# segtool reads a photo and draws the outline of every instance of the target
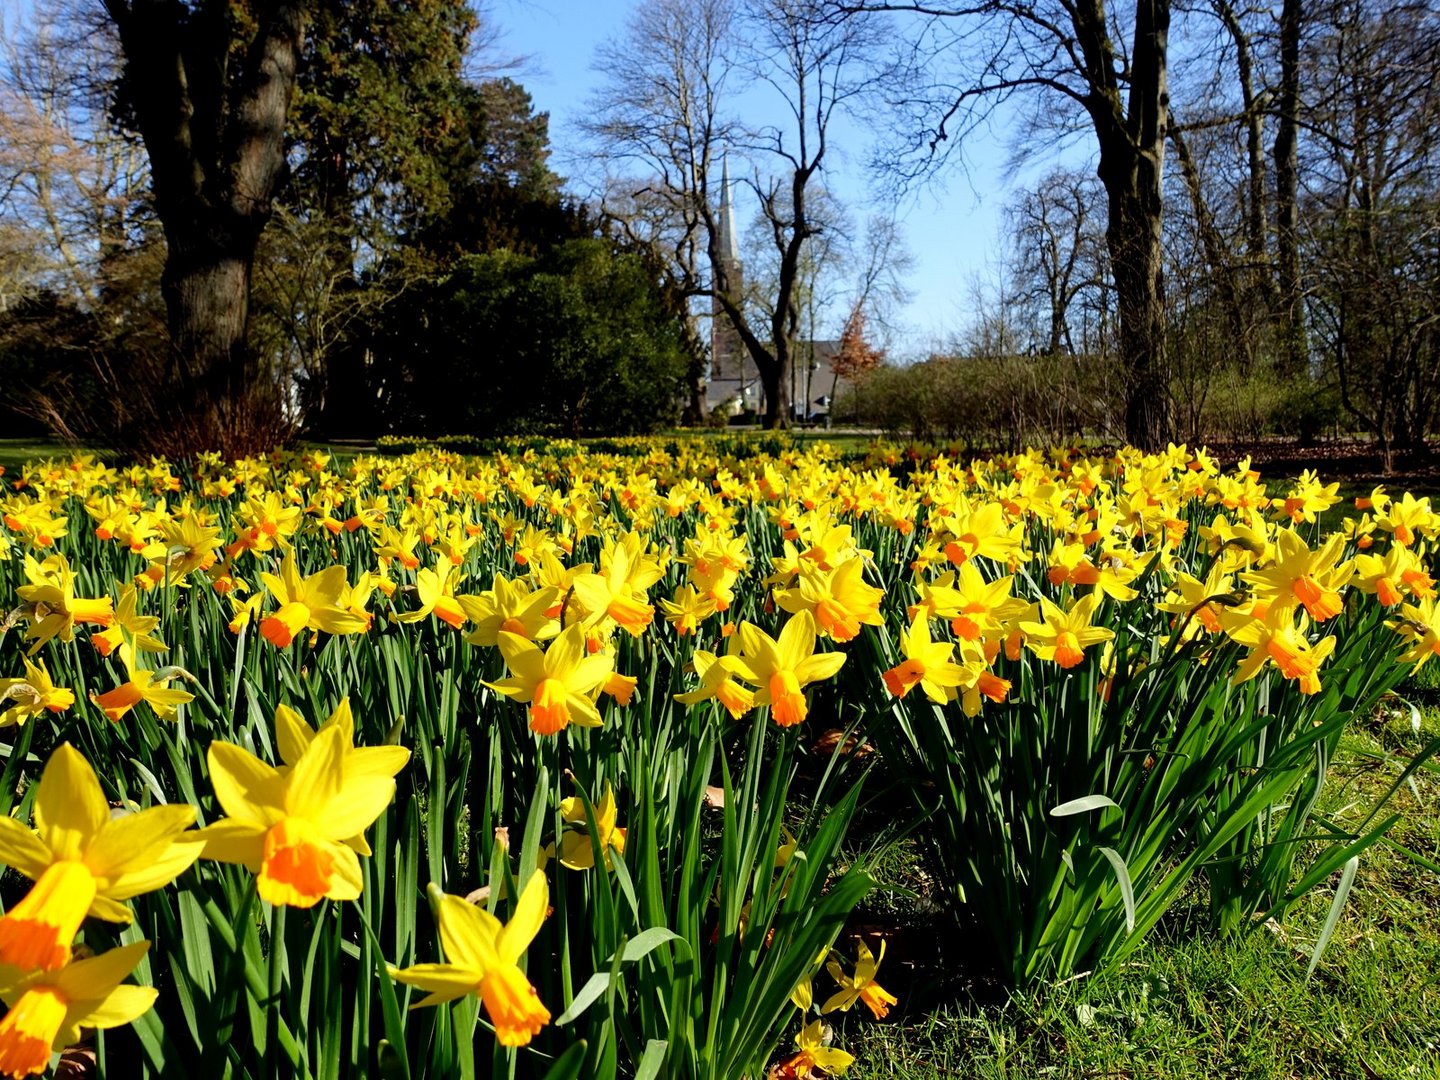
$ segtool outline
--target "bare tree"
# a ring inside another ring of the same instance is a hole
[[[709,297],[711,288],[710,237],[719,228],[717,198],[719,157],[736,139],[737,126],[723,110],[736,60],[735,14],[733,0],[653,0],[634,9],[623,35],[598,49],[595,66],[605,79],[591,104],[588,129],[609,174],[602,195],[602,210],[633,237],[664,253],[682,289],[691,297]],[[689,420],[700,418],[704,373],[698,370],[690,382]]]
[[[1023,311],[1035,311],[1039,325],[1033,350],[1049,356],[1072,355],[1088,351],[1099,335],[1085,332],[1085,317],[1095,306],[1080,303],[1086,295],[1104,293],[1108,269],[1103,232],[1099,226],[1101,192],[1094,180],[1072,171],[1060,170],[1046,175],[1033,189],[1023,192],[1007,209],[1006,220],[1014,255],[1012,287],[1005,300]]]
[[[638,168],[646,178],[644,186],[669,213],[648,220],[666,226],[665,249],[671,253],[681,285],[691,296],[708,297],[731,324],[758,372],[765,394],[765,426],[784,426],[791,416],[789,379],[801,313],[801,281],[805,250],[821,229],[811,210],[814,185],[827,155],[832,121],[860,90],[871,39],[867,20],[833,22],[820,18],[821,0],[697,0],[650,0],[638,9],[622,39],[601,49],[597,65],[606,80],[594,103],[591,130],[600,155],[619,169]],[[749,183],[761,207],[775,261],[774,295],[761,320],[747,307],[742,283],[733,274],[714,196],[720,155],[731,148],[746,154],[756,165]],[[741,80],[770,87],[782,100],[787,121],[773,126],[743,126],[727,112],[731,86]],[[638,187],[632,178],[624,187],[633,193]]]
[[[11,284],[0,288],[12,301],[28,290],[44,287],[85,308],[92,308],[102,296],[106,263],[126,245],[147,181],[145,156],[135,145],[116,134],[106,112],[107,101],[97,81],[112,73],[115,42],[104,34],[75,33],[74,28],[46,15],[24,30],[0,28],[0,231],[7,235],[5,264],[12,268]]]
[[[1303,372],[1308,366],[1308,350],[1300,262],[1300,239],[1298,223],[1298,144],[1300,125],[1300,44],[1304,15],[1304,0],[1282,0],[1279,28],[1279,83],[1277,97],[1278,126],[1273,150],[1276,196],[1276,245],[1277,301],[1282,323],[1285,368],[1293,373]]]
[[[1366,0],[1338,0],[1323,13],[1319,33],[1301,58],[1312,96],[1301,116],[1311,134],[1302,168],[1311,192],[1306,236],[1314,285],[1310,298],[1319,332],[1334,363],[1344,408],[1377,437],[1387,471],[1397,451],[1420,449],[1440,410],[1440,229],[1440,90],[1434,75],[1440,68],[1440,15],[1428,7],[1379,4]]]
[[[1119,351],[1127,372],[1126,435],[1136,445],[1162,447],[1172,429],[1166,365],[1166,334],[1162,224],[1165,142],[1169,119],[1169,58],[1170,0],[1137,0],[1124,11],[1129,27],[1101,0],[981,0],[971,3],[829,0],[828,9],[842,19],[884,10],[916,16],[910,48],[912,79],[898,84],[890,101],[918,121],[910,176],[929,171],[945,159],[947,149],[986,122],[998,105],[1024,93],[1055,95],[1085,118],[1099,149],[1098,173],[1107,198],[1107,238],[1119,312]]]

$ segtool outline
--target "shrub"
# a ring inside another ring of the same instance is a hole
[[[570,240],[538,256],[524,256],[505,251],[462,258],[449,276],[391,306],[377,332],[371,369],[384,420],[393,430],[440,430],[486,437],[507,434],[613,434],[651,431],[676,421],[694,346],[682,317],[645,258],[602,239]]]

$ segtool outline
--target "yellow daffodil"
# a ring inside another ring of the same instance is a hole
[[[1312,470],[1305,470],[1284,499],[1279,501],[1279,515],[1288,518],[1292,524],[1313,523],[1316,517],[1340,501],[1338,482],[1322,485]]]
[[[1022,621],[1019,625],[1026,638],[1026,646],[1043,660],[1052,660],[1067,669],[1078,666],[1083,660],[1085,648],[1113,639],[1115,633],[1107,628],[1091,625],[1098,602],[1099,593],[1090,593],[1075,602],[1068,612],[1043,596],[1039,602],[1044,622]]]
[[[112,623],[107,629],[91,634],[91,641],[101,656],[106,656],[129,639],[138,650],[152,652],[163,652],[168,648],[163,641],[151,634],[160,621],[158,616],[140,616],[136,610],[138,591],[132,583],[121,588],[119,599],[115,606]]]
[[[0,966],[0,995],[9,1009],[0,1023],[0,1073],[10,1077],[41,1075],[46,1069],[53,1053],[81,1041],[81,1029],[109,1029],[129,1024],[149,1010],[159,994],[155,988],[121,984],[146,954],[150,942],[141,941],[112,949],[100,955],[72,961],[53,971],[25,971],[19,968]]]
[[[55,713],[66,711],[74,704],[75,696],[72,690],[55,686],[42,660],[33,664],[27,658],[23,661],[25,677],[0,679],[0,703],[13,702],[0,713],[0,727],[22,724],[30,718],[44,711]]]
[[[679,561],[689,566],[689,583],[701,598],[708,599],[717,611],[727,611],[735,599],[735,589],[741,574],[749,565],[746,536],[742,534],[720,533],[703,533],[685,542],[684,555]]]
[[[919,581],[916,586],[921,598],[910,610],[911,618],[922,612],[926,618],[950,618],[952,631],[960,640],[973,642],[997,635],[1005,612],[1024,602],[1010,595],[1014,578],[1008,575],[987,583],[976,563],[967,560],[957,570],[941,575],[931,582]]]
[[[1066,543],[1057,539],[1051,553],[1047,577],[1053,585],[1069,584],[1073,587],[1094,587],[1099,591],[1119,601],[1128,601],[1139,595],[1128,583],[1137,576],[1137,570],[1126,565],[1115,553],[1101,552],[1096,563],[1083,543]]]
[[[1007,699],[1011,686],[1010,681],[1000,677],[991,670],[990,664],[998,653],[998,642],[993,646],[996,651],[992,656],[988,648],[974,643],[962,642],[958,647],[963,678],[959,685],[962,710],[968,718],[980,714],[985,699],[999,704]]]
[[[802,610],[787,621],[776,640],[752,623],[744,622],[739,629],[740,648],[736,668],[744,679],[758,686],[754,703],[771,706],[771,717],[779,726],[791,726],[802,722],[808,713],[808,702],[804,692],[805,686],[834,676],[845,662],[844,654],[836,652],[816,653],[815,621],[808,610]]]
[[[1006,521],[1003,508],[996,502],[986,502],[975,508],[967,502],[962,502],[954,511],[940,514],[936,521],[943,538],[943,554],[953,564],[958,566],[973,558],[984,557],[1000,562],[1007,562],[1020,546],[1021,540],[1016,529]]]
[[[678,637],[695,633],[703,621],[718,611],[712,595],[698,591],[694,585],[688,583],[676,588],[673,600],[660,599],[658,603],[662,613],[675,630]]]
[[[885,955],[886,943],[882,939],[879,958],[874,957],[863,940],[858,943],[857,960],[853,974],[846,974],[838,961],[832,958],[827,965],[827,969],[840,988],[821,1006],[821,1012],[848,1011],[858,1001],[863,1002],[876,1018],[884,1018],[890,1008],[898,999],[874,981],[878,968]]]
[[[933,642],[928,622],[922,614],[918,614],[907,631],[901,635],[900,644],[905,661],[882,673],[882,680],[890,695],[903,698],[918,684],[931,701],[942,704],[955,699],[958,693],[957,688],[967,681],[967,669],[954,662],[954,646],[948,642]]]
[[[162,805],[113,817],[94,771],[79,753],[66,742],[53,751],[40,780],[34,804],[35,832],[10,817],[0,817],[0,860],[36,883],[27,895],[0,919],[0,963],[27,969],[54,970],[69,961],[72,941],[86,915],[128,924],[132,917],[123,900],[163,887],[191,865],[200,854],[199,833],[185,832],[195,819],[195,808],[185,804]]]
[[[828,571],[805,561],[801,565],[797,588],[776,590],[776,602],[781,608],[793,614],[803,611],[813,615],[814,623],[820,632],[837,641],[849,641],[859,634],[862,625],[882,625],[879,604],[884,595],[881,589],[866,584],[863,579],[863,558],[854,557]]]
[[[1294,680],[1302,694],[1311,695],[1322,689],[1317,670],[1334,650],[1336,639],[1328,635],[1312,646],[1305,634],[1307,617],[1301,612],[1297,626],[1294,608],[1278,604],[1264,609],[1264,617],[1246,616],[1241,613],[1227,614],[1223,619],[1228,636],[1251,651],[1237,669],[1233,682],[1240,683],[1255,677],[1268,662],[1273,663],[1286,679]]]
[[[653,558],[645,554],[641,538],[636,533],[627,533],[602,553],[601,572],[597,574],[584,574],[575,578],[573,585],[575,600],[587,614],[586,621],[590,626],[595,626],[609,618],[635,637],[645,632],[653,617],[653,608],[646,600],[646,591],[662,574],[661,568]]]
[[[543,871],[536,870],[524,888],[506,925],[488,911],[457,896],[439,894],[436,886],[431,886],[446,962],[421,964],[390,972],[396,981],[428,991],[415,1008],[439,1004],[478,992],[501,1046],[526,1046],[551,1018],[518,963],[541,927],[548,910],[548,886]]]
[[[560,806],[561,815],[566,825],[559,846],[560,862],[567,868],[579,870],[594,868],[595,863],[589,823],[593,820],[607,869],[611,866],[611,851],[624,853],[626,830],[617,826],[618,810],[612,786],[607,782],[602,800],[595,805],[593,818],[588,814],[583,800],[575,795],[562,800]]]
[[[546,650],[520,636],[502,630],[496,637],[510,673],[508,677],[486,685],[512,699],[529,705],[529,727],[538,735],[554,735],[571,723],[583,726],[600,726],[603,721],[594,703],[593,695],[607,680],[612,671],[610,658],[603,654],[589,655],[580,625],[571,625],[554,639]]]
[[[332,727],[339,728],[343,772],[346,777],[370,777],[393,778],[409,760],[410,750],[397,745],[371,746],[356,746],[353,715],[348,698],[344,698],[317,730],[322,732]],[[296,709],[281,703],[275,712],[276,747],[283,764],[276,771],[283,776],[298,764],[318,733]],[[350,837],[344,838],[343,842],[361,856],[372,853],[362,832]]]
[[[559,633],[559,622],[548,613],[559,602],[559,590],[552,586],[544,586],[531,590],[522,579],[509,580],[498,572],[493,577],[492,588],[477,595],[460,595],[457,599],[465,615],[477,627],[465,637],[468,643],[479,646],[495,646],[501,630],[533,641],[540,641]]]
[[[1434,579],[1426,571],[1420,559],[1412,550],[1397,543],[1392,545],[1384,556],[1360,554],[1354,558],[1355,572],[1354,585],[1363,592],[1375,595],[1382,606],[1391,607],[1401,603],[1408,594],[1421,599],[1433,598],[1436,594]]]
[[[1225,607],[1232,607],[1240,600],[1235,594],[1231,575],[1227,573],[1224,563],[1218,560],[1212,564],[1204,582],[1184,572],[1178,572],[1171,586],[1167,599],[1156,605],[1157,609],[1181,616],[1184,621],[1183,635],[1186,641],[1205,633],[1219,633],[1222,628],[1220,613]]]
[[[334,564],[302,580],[292,551],[285,556],[279,576],[268,573],[261,573],[262,581],[281,607],[263,620],[260,627],[262,635],[278,647],[286,647],[304,629],[339,634],[361,633],[367,628],[367,620],[351,612],[342,602],[347,585],[346,569]]]
[[[1402,606],[1397,620],[1388,624],[1410,645],[1402,657],[1403,661],[1414,665],[1414,670],[1418,671],[1432,656],[1440,655],[1440,605],[1434,597],[1421,599],[1418,604]]]
[[[27,555],[24,562],[24,572],[29,584],[21,586],[16,590],[19,597],[29,605],[26,615],[32,621],[25,638],[35,641],[28,653],[33,656],[44,643],[55,637],[67,643],[72,640],[76,623],[88,623],[108,627],[113,619],[112,598],[87,599],[75,597],[74,574],[65,555],[58,553],[40,562]]]
[[[1380,529],[1392,533],[1396,544],[1407,547],[1414,545],[1419,534],[1433,535],[1440,524],[1440,517],[1433,513],[1429,497],[1417,499],[1407,491],[1400,499],[1390,501],[1383,513],[1377,508],[1377,524]]]
[[[748,668],[736,657],[718,657],[709,651],[696,649],[692,658],[696,674],[701,678],[701,684],[697,689],[675,695],[675,700],[690,705],[712,699],[718,700],[734,719],[738,719],[755,706],[755,692],[735,680]]]
[[[1289,529],[1280,531],[1275,544],[1276,558],[1267,568],[1242,574],[1243,579],[1253,585],[1259,596],[1287,606],[1302,605],[1315,622],[1322,622],[1340,613],[1344,605],[1338,590],[1346,585],[1353,574],[1353,563],[1339,561],[1345,543],[1342,534],[1334,534],[1314,553],[1299,535]]]
[[[809,1012],[814,1003],[813,982],[814,978],[823,968],[830,951],[829,945],[821,949],[790,995],[790,1000],[803,1014]]]
[[[168,687],[164,684],[175,678],[185,676],[183,669],[172,666],[153,671],[139,667],[132,646],[121,645],[120,654],[128,677],[126,682],[104,694],[92,695],[91,699],[112,722],[118,722],[134,707],[142,702],[148,703],[160,719],[173,719],[178,706],[194,700],[194,695],[189,692]]]
[[[829,1075],[840,1075],[854,1062],[854,1056],[845,1051],[824,1045],[823,1022],[818,1018],[802,1028],[796,1039],[797,1053],[780,1063],[772,1074],[776,1080],[808,1080],[814,1075],[813,1070],[822,1069]]]
[[[454,568],[452,564],[446,561],[441,563],[438,570],[424,568],[418,571],[416,587],[421,606],[418,610],[397,614],[396,619],[400,623],[418,622],[432,614],[438,619],[457,630],[466,622],[466,614],[454,594],[450,574]]]
[[[365,759],[351,744],[345,723],[335,722],[326,725],[307,742],[296,726],[280,724],[293,758],[285,772],[262,761],[244,748],[216,740],[208,750],[209,771],[216,797],[227,816],[201,830],[206,858],[244,865],[257,875],[259,896],[270,903],[310,908],[322,898],[349,900],[360,896],[363,880],[354,843],[395,798],[394,776],[408,759],[408,752],[389,750],[383,758]]]

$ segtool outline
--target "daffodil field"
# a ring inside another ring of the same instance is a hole
[[[1038,453],[975,461],[877,447],[867,455],[694,438],[514,447],[483,458],[423,449],[402,458],[293,453],[258,460],[112,467],[82,454],[3,477],[0,588],[6,614],[0,644],[0,901],[0,1075],[41,1075],[68,1058],[109,1076],[280,1077],[798,1078],[841,1074],[852,1059],[822,1018],[857,1007],[880,1018],[906,991],[885,965],[885,937],[851,932],[879,853],[907,833],[921,840],[946,900],[984,931],[975,950],[1015,988],[1130,958],[1184,890],[1204,886],[1214,934],[1246,933],[1338,875],[1337,909],[1364,853],[1396,823],[1385,796],[1342,824],[1316,809],[1341,734],[1440,649],[1431,555],[1440,523],[1427,500],[1376,492],[1348,508],[1314,475],[1269,484],[1245,463],[1223,470],[1203,452]],[[1437,751],[1432,745],[1394,776],[1391,792]]]

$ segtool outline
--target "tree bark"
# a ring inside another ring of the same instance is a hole
[[[1252,267],[1252,274],[1267,303],[1273,303],[1273,281],[1268,272],[1266,245],[1267,232],[1265,188],[1266,174],[1264,155],[1264,111],[1256,93],[1254,70],[1250,39],[1237,13],[1229,0],[1215,0],[1215,10],[1230,36],[1235,49],[1236,70],[1241,92],[1246,143],[1247,179],[1245,218],[1246,251]]]
[[[1173,423],[1167,375],[1162,236],[1163,168],[1169,104],[1167,65],[1169,0],[1137,0],[1127,103],[1122,100],[1116,57],[1102,0],[1079,0],[1071,16],[1082,53],[1089,92],[1084,100],[1101,148],[1097,173],[1107,193],[1107,243],[1116,285],[1121,360],[1126,372],[1126,441],[1144,449],[1162,449],[1172,435]]]
[[[284,133],[302,40],[305,0],[275,0],[257,10],[257,30],[238,60],[233,55],[232,29],[224,5],[190,7],[161,0],[104,0],[118,31],[125,57],[124,93],[150,158],[156,212],[164,227],[168,248],[162,283],[170,334],[175,392],[155,404],[160,419],[187,433],[188,451],[207,449],[248,452],[263,448],[280,433],[280,387],[260,384],[246,341],[251,272],[257,241],[272,211],[272,198],[285,168]]]
[[[1281,333],[1281,346],[1278,366],[1284,375],[1304,374],[1308,366],[1308,345],[1305,325],[1297,218],[1300,42],[1303,14],[1302,0],[1283,0],[1280,19],[1280,82],[1277,102],[1279,117],[1273,151],[1276,183],[1276,238],[1278,305]]]
[[[244,394],[251,375],[245,347],[245,330],[248,317],[251,262],[243,253],[226,253],[176,237],[171,239],[161,284],[175,358],[184,359],[173,367],[180,399],[187,407],[213,411],[215,423],[223,419],[222,404]]]

